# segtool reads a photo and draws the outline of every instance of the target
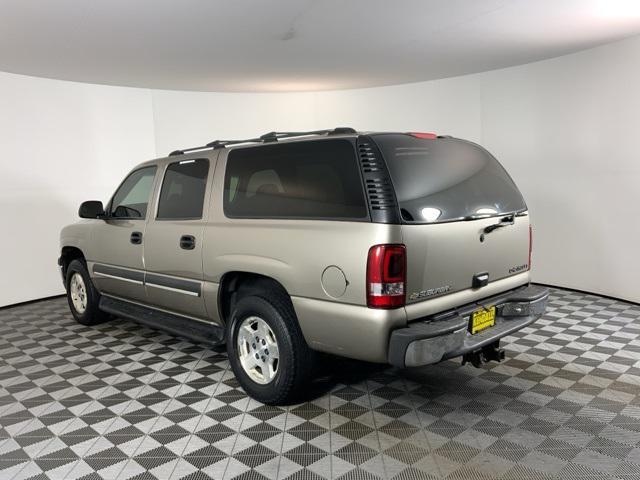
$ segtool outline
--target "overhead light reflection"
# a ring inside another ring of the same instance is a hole
[[[476,210],[476,214],[481,214],[479,215],[487,214],[491,215],[496,214],[498,213],[496,209],[488,207],[481,207],[483,208],[479,208]]]
[[[421,209],[421,214],[426,221],[428,222],[432,222],[438,219],[442,213],[440,209],[433,207],[425,207]]]

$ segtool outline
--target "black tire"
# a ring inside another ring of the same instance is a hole
[[[71,312],[74,317],[80,324],[89,326],[101,323],[109,319],[109,315],[102,311],[98,308],[100,297],[91,280],[84,261],[76,259],[71,262],[67,268],[65,285],[67,293],[67,299]],[[79,311],[75,306],[72,299],[71,288],[71,281],[75,273],[80,275],[84,283],[86,295],[86,307],[84,312]]]
[[[239,383],[250,396],[263,403],[271,405],[289,404],[296,401],[311,378],[314,356],[314,352],[308,347],[298,324],[296,316],[289,299],[278,292],[255,293],[240,298],[233,308],[230,319],[226,326],[227,352],[232,369]],[[237,344],[238,332],[243,320],[251,316],[257,316],[265,321],[271,329],[277,340],[279,353],[278,366],[273,380],[266,384],[261,384],[253,380],[245,371],[240,361]]]

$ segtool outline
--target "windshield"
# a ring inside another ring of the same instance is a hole
[[[387,164],[403,220],[409,223],[435,223],[524,211],[526,205],[518,189],[510,177],[496,159],[484,149],[470,142],[452,138],[422,139],[406,134],[381,134],[373,137],[382,152]]]

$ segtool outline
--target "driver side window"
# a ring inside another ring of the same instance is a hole
[[[114,195],[111,204],[110,215],[115,218],[123,218],[144,219],[146,216],[148,203],[153,185],[156,169],[156,165],[139,169],[131,173],[123,182]]]

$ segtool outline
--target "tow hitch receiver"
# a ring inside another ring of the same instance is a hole
[[[499,347],[499,340],[478,350],[464,354],[462,361],[463,366],[467,363],[471,363],[474,367],[479,368],[481,365],[490,361],[495,361],[500,362],[505,359],[505,350]]]

